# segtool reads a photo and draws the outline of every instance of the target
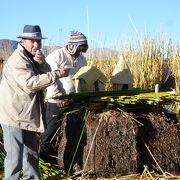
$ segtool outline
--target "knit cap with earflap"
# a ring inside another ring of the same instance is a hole
[[[86,44],[84,45],[87,45],[88,44],[86,36],[82,33],[77,31],[71,31],[70,40],[69,38],[68,46],[68,50],[69,54],[74,54],[79,46],[82,45]]]

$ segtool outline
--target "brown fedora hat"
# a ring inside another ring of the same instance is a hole
[[[23,31],[23,33],[18,37],[17,38],[31,39],[34,40],[32,39],[36,40],[47,39],[46,37],[42,37],[42,35],[41,30],[39,25],[25,25]]]

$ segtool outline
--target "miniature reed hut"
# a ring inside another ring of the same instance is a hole
[[[127,63],[123,58],[122,55],[120,59],[115,67],[115,68],[112,74],[112,78],[113,90],[120,90],[131,89],[133,85],[133,77],[131,73],[130,69]]]
[[[80,68],[78,72],[73,76],[73,80],[75,87],[76,92],[86,92],[99,91],[103,91],[105,90],[105,86],[106,78],[104,74],[99,70],[96,67],[92,66],[85,66],[81,68]]]

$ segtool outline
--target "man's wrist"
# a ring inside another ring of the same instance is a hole
[[[60,71],[59,70],[55,70],[54,72],[56,76],[56,77],[60,78],[61,76]]]

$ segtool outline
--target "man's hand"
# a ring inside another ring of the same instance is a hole
[[[61,108],[66,106],[67,104],[68,106],[68,102],[67,102],[63,100],[56,100],[56,104],[58,107],[62,107]]]
[[[69,70],[71,69],[67,69],[62,67],[62,68],[59,69],[59,70],[61,77],[67,77],[69,74]]]
[[[45,61],[45,57],[41,50],[37,50],[34,58],[34,61],[39,62],[37,63],[41,64]]]

